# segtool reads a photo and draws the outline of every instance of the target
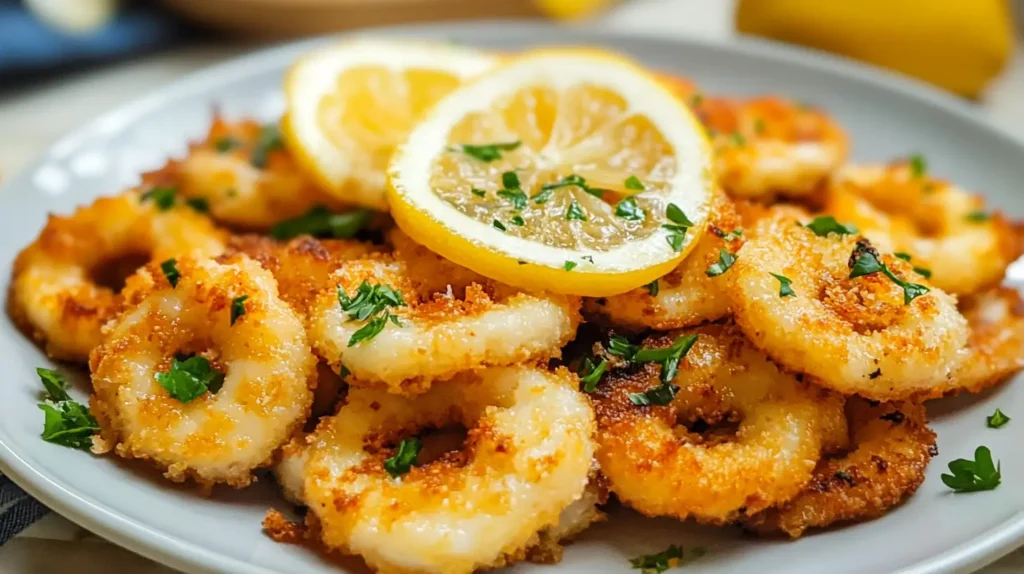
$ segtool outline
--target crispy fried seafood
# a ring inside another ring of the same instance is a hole
[[[397,572],[470,572],[478,568],[495,567],[522,559],[530,547],[541,542],[539,532],[557,525],[563,512],[584,497],[592,466],[594,421],[587,400],[575,391],[576,380],[570,373],[519,367],[491,369],[463,374],[411,399],[370,389],[352,388],[346,403],[333,418],[325,419],[308,439],[303,488],[296,494],[306,501],[326,547],[361,555],[373,570]],[[423,430],[451,425],[462,424],[468,431],[464,445],[432,461],[395,468],[406,440]]]
[[[164,208],[135,191],[114,197],[104,197],[68,216],[51,215],[37,239],[20,253],[14,263],[8,306],[14,321],[37,341],[45,344],[46,352],[54,358],[85,363],[90,351],[100,342],[102,325],[116,313],[120,298],[118,292],[124,277],[146,262],[193,251],[214,255],[223,250],[225,234],[214,227],[208,218],[185,206],[168,205]]]
[[[147,459],[164,470],[167,477],[178,482],[190,477],[207,486],[222,482],[239,488],[250,483],[253,469],[270,463],[274,451],[301,427],[309,413],[312,396],[309,386],[315,364],[299,317],[278,297],[274,278],[253,261],[240,255],[215,260],[181,257],[172,266],[151,264],[127,281],[124,312],[106,327],[106,340],[89,356],[94,392],[90,406],[101,427],[101,438],[94,448],[101,452],[113,450],[121,457]],[[235,302],[244,297],[240,313]]]
[[[925,279],[913,271],[911,264],[891,255],[880,255],[869,243],[855,236],[829,232],[822,237],[810,228],[791,222],[744,244],[731,271],[730,293],[736,320],[749,339],[785,368],[814,376],[819,383],[845,394],[857,394],[877,400],[892,400],[910,397],[945,383],[957,364],[958,352],[967,343],[967,322],[957,310],[955,298],[938,289],[919,284]]]
[[[696,102],[694,111],[706,126],[711,136],[716,154],[716,167],[720,184],[732,197],[769,200],[777,196],[800,197],[814,193],[820,186],[845,160],[848,146],[847,137],[841,128],[823,112],[777,97],[766,96],[745,100],[705,97]]]
[[[536,295],[518,292],[501,285],[473,283],[457,291],[450,283],[446,291],[436,292],[423,287],[440,277],[420,280],[403,260],[382,256],[349,262],[336,272],[313,304],[309,320],[309,332],[315,351],[328,360],[337,373],[343,367],[350,372],[349,383],[356,385],[386,385],[391,392],[414,393],[426,389],[432,381],[446,378],[467,369],[542,361],[559,356],[561,347],[573,337],[580,319],[578,298],[553,295]],[[367,293],[367,302],[377,295],[382,296],[381,311],[387,306],[386,314],[370,318],[359,313],[370,304],[358,304],[361,289]],[[376,334],[364,338],[368,330]]]
[[[935,453],[937,435],[926,427],[927,418],[923,405],[904,402],[879,404],[852,397],[846,405],[853,444],[850,452],[840,457],[826,458],[820,462],[811,482],[799,496],[777,508],[773,508],[744,520],[745,527],[761,533],[782,532],[794,538],[801,536],[807,528],[819,528],[842,522],[870,520],[881,516],[911,496],[924,481],[927,464]]]
[[[930,270],[932,284],[955,295],[969,294],[1001,282],[1008,265],[1021,255],[1021,239],[1002,214],[986,212],[983,199],[945,181],[927,176],[919,158],[916,163],[904,161],[887,165],[850,166],[842,170],[830,187],[825,209],[842,221],[854,224],[882,250],[907,253],[915,267]]]
[[[730,314],[729,302],[723,287],[727,276],[709,274],[708,270],[722,257],[722,251],[733,255],[742,245],[744,240],[741,222],[732,202],[722,193],[717,193],[712,208],[714,212],[707,231],[693,251],[675,270],[651,284],[620,295],[598,299],[587,299],[585,308],[588,312],[606,316],[614,326],[634,330],[649,328],[657,330],[669,330],[716,320]]]
[[[275,125],[263,125],[250,119],[230,123],[217,115],[205,140],[191,146],[187,158],[170,165],[167,170],[178,184],[180,192],[187,197],[206,202],[212,216],[220,222],[243,229],[265,230],[282,220],[301,215],[318,204],[340,209],[345,207],[320,190],[301,170],[282,142]]]
[[[639,406],[634,393],[643,393],[659,386],[660,368],[650,363],[636,371],[615,373],[599,386],[593,398],[598,425],[598,460],[612,490],[624,503],[649,516],[695,517],[698,521],[719,524],[734,520],[745,510],[752,513],[795,497],[811,477],[822,449],[843,442],[845,427],[841,397],[823,389],[808,385],[781,371],[760,352],[753,348],[733,326],[711,325],[684,333],[698,335],[695,344],[680,364],[674,383],[681,388],[666,406]],[[682,333],[678,332],[647,339],[643,348],[667,347]],[[735,433],[699,432],[698,427],[738,424]]]

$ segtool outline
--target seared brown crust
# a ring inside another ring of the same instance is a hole
[[[906,402],[874,403],[858,398],[851,398],[846,405],[854,450],[839,458],[827,458],[820,462],[810,483],[798,497],[783,505],[745,519],[742,523],[746,528],[759,533],[782,532],[794,538],[801,536],[807,528],[819,528],[845,522],[870,520],[881,516],[911,496],[924,481],[926,468],[935,451],[936,435],[926,425],[927,420],[924,405]]]

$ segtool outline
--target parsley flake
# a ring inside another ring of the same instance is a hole
[[[565,219],[571,221],[573,220],[586,221],[587,217],[585,213],[577,201],[573,200],[570,204],[566,212]]]
[[[510,220],[511,223],[518,226],[522,226],[525,225],[525,221],[523,217],[519,215],[514,215]]]
[[[563,267],[565,271],[570,271],[577,267],[577,263],[573,261],[567,260],[566,262],[565,260]]]
[[[156,186],[142,194],[140,198],[140,202],[144,203],[151,200],[160,211],[166,211],[172,208],[175,204],[177,192],[177,188],[172,186]]]
[[[472,188],[471,189],[471,193],[476,196],[481,198],[486,196],[486,191],[474,187]]]
[[[753,126],[754,132],[757,134],[761,134],[765,131],[766,127],[765,120],[759,117],[754,119]]]
[[[983,491],[995,489],[1001,483],[1001,471],[999,463],[994,464],[989,448],[980,445],[975,451],[975,460],[959,459],[947,463],[951,474],[942,474],[940,478],[944,484],[957,493]]]
[[[690,105],[695,107],[700,105],[703,101],[703,95],[700,93],[696,93],[691,96],[690,101]]]
[[[626,179],[624,183],[626,189],[638,191],[644,191],[645,187],[641,180],[634,175]]]
[[[720,249],[719,257],[718,261],[709,266],[706,270],[706,275],[709,277],[713,277],[721,275],[728,271],[735,262],[737,258],[735,254],[729,252],[724,249]]]
[[[742,229],[736,228],[730,232],[726,232],[717,226],[711,225],[708,230],[713,234],[722,239],[729,242],[734,241],[742,237],[743,233]]]
[[[677,205],[673,203],[669,203],[666,209],[666,217],[675,224],[686,227],[693,227],[693,223]]]
[[[521,141],[517,140],[512,142],[483,144],[461,144],[449,149],[449,151],[457,151],[465,154],[478,160],[489,163],[502,158],[503,151],[513,151],[521,146]]]
[[[217,152],[221,153],[225,153],[242,146],[242,142],[233,136],[228,136],[219,139],[214,142],[214,147]]]
[[[583,391],[589,393],[595,392],[597,386],[608,367],[608,363],[606,359],[602,358],[599,363],[595,366],[590,358],[585,358],[581,364],[579,373]]]
[[[505,225],[500,221],[496,219],[495,218],[492,222],[492,226],[497,229],[503,232],[507,231],[507,229]]]
[[[202,213],[209,213],[209,203],[208,199],[201,197],[191,198],[187,199],[185,203],[190,207],[196,211]]]
[[[391,457],[385,460],[384,465],[385,470],[394,478],[398,477],[409,472],[412,466],[416,464],[419,453],[422,448],[422,440],[417,437],[407,439],[403,439],[400,443],[395,454]]]
[[[999,428],[1010,422],[1011,418],[1005,415],[1000,409],[996,408],[993,414],[987,417],[986,418],[988,428]]]
[[[363,341],[371,340],[383,330],[389,320],[397,326],[403,326],[398,318],[390,313],[389,308],[407,306],[401,293],[386,285],[381,284],[373,285],[364,280],[358,287],[354,296],[350,298],[341,286],[338,286],[337,293],[340,307],[352,320],[368,322],[350,336],[347,346],[351,347]]]
[[[881,272],[892,281],[902,288],[904,292],[904,304],[910,304],[913,300],[930,292],[930,287],[905,281],[893,273],[880,259],[876,250],[865,240],[860,240],[851,255],[850,262],[851,272],[849,278],[855,278]]]
[[[656,554],[644,555],[630,560],[631,568],[641,570],[642,574],[659,574],[678,565],[679,561],[683,558],[683,548],[676,545],[671,545],[668,549]]]
[[[214,393],[218,391],[224,382],[224,375],[214,370],[207,359],[198,355],[187,357],[174,357],[170,368],[167,372],[155,373],[154,378],[172,397],[183,403],[188,403],[209,391]]]
[[[987,212],[980,210],[969,213],[965,216],[965,220],[969,222],[976,223],[982,223],[987,221],[992,217]]]
[[[177,267],[177,260],[172,258],[165,261],[160,264],[160,268],[165,277],[172,287],[175,288],[180,278],[180,273]]]
[[[230,320],[230,325],[233,326],[238,319],[246,313],[245,301],[250,297],[247,295],[242,295],[233,299],[231,303]]]
[[[325,206],[315,206],[303,215],[277,223],[270,231],[271,236],[279,240],[286,240],[301,235],[309,235],[320,238],[346,239],[355,236],[374,216],[374,212],[367,209],[357,209],[339,214],[331,213]]]
[[[912,177],[917,178],[923,177],[927,170],[927,162],[924,156],[920,154],[913,154],[908,161]]]
[[[643,221],[645,218],[645,213],[643,209],[638,206],[634,197],[628,197],[620,201],[616,206],[615,213],[617,216],[630,221]]]
[[[512,190],[519,189],[521,185],[518,175],[515,171],[507,171],[502,173],[502,181],[503,187],[507,190]]]
[[[285,148],[281,134],[277,125],[269,124],[262,128],[259,134],[250,156],[250,164],[258,168],[264,168],[267,163],[269,155],[272,151]]]
[[[819,216],[805,226],[817,235],[821,237],[827,237],[830,233],[834,233],[838,235],[850,235],[858,233],[858,228],[851,224],[841,224],[834,217],[830,216]]]
[[[690,350],[698,338],[695,333],[679,336],[671,346],[663,348],[641,348],[633,353],[629,360],[636,363],[652,362],[660,364],[661,368],[660,379],[661,383],[656,387],[642,393],[629,393],[629,400],[636,406],[663,405],[670,403],[680,389],[672,383],[678,372],[678,367],[681,360]]]
[[[733,132],[730,137],[734,145],[738,147],[742,147],[746,145],[746,138],[739,132]]]
[[[614,335],[609,338],[608,353],[622,357],[626,360],[632,360],[633,356],[640,350],[639,346],[631,344],[627,338],[618,335]]]
[[[657,296],[660,290],[659,284],[659,280],[656,279],[650,283],[644,285],[650,296]]]
[[[496,191],[497,195],[505,199],[511,203],[514,209],[518,210],[522,210],[526,208],[528,197],[520,188],[514,188],[512,189],[503,189]]]
[[[58,371],[38,367],[36,371],[43,385],[46,395],[45,401],[37,405],[44,413],[44,427],[41,436],[45,441],[72,448],[88,450],[92,443],[91,436],[99,430],[99,426],[87,407],[73,400],[66,391],[66,381]]]
[[[795,291],[791,288],[792,280],[782,275],[771,273],[770,274],[779,281],[780,285],[779,293],[779,297],[795,296]]]

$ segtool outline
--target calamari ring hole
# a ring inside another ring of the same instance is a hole
[[[124,288],[127,278],[150,261],[150,254],[142,252],[128,252],[103,259],[88,270],[90,280],[96,285],[118,293]]]

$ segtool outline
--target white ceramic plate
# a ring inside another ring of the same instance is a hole
[[[941,452],[931,465],[926,482],[909,503],[877,521],[807,536],[795,542],[748,539],[732,529],[701,528],[671,520],[649,520],[619,509],[611,520],[586,532],[557,567],[522,565],[516,571],[615,572],[627,570],[629,557],[659,551],[671,544],[707,546],[709,555],[685,567],[687,572],[911,573],[968,572],[1010,551],[1024,540],[1024,386],[1007,384],[986,395],[936,403],[929,407]],[[386,30],[380,33],[447,39],[489,48],[516,49],[538,44],[597,44],[630,53],[651,66],[692,76],[709,92],[748,93],[776,92],[825,106],[850,130],[857,160],[878,160],[920,151],[927,156],[932,171],[985,193],[994,205],[1017,217],[1024,216],[1024,147],[983,122],[965,104],[914,83],[833,58],[760,42],[720,45],[648,39],[583,30],[504,22]],[[46,443],[39,439],[43,418],[36,406],[40,388],[34,369],[51,362],[4,317],[0,318],[0,360],[4,373],[0,391],[0,469],[44,503],[90,530],[151,558],[188,571],[233,572],[330,572],[339,567],[304,549],[272,542],[261,533],[260,522],[268,507],[286,508],[268,479],[245,491],[218,490],[212,499],[170,484],[148,470]],[[67,212],[101,194],[115,193],[137,181],[138,174],[186,151],[186,140],[204,135],[214,103],[230,116],[253,115],[270,120],[282,112],[280,86],[283,70],[315,41],[269,50],[195,74],[102,117],[58,142],[46,155],[4,186],[0,199],[0,292],[5,292],[13,256],[37,234],[48,211]],[[1002,461],[1003,484],[994,491],[954,496],[938,479],[949,460],[969,456],[983,443]],[[1016,420],[1000,430],[986,429],[985,418],[997,406]],[[76,395],[85,398],[88,381],[79,376]],[[341,567],[361,572],[358,561],[347,561]]]

